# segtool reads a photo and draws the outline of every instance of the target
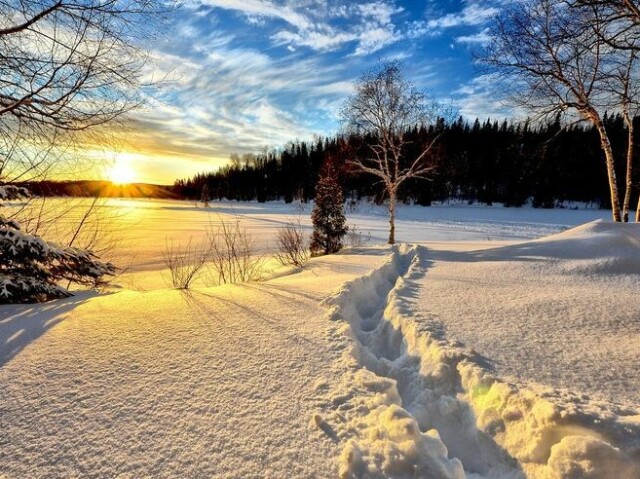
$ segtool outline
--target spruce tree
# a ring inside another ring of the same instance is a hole
[[[6,218],[0,214],[0,304],[40,302],[72,296],[71,292],[62,286],[62,283],[73,283],[91,286],[97,285],[105,275],[114,275],[115,267],[109,263],[103,263],[89,251],[67,246],[62,246],[47,241],[36,235],[25,232],[17,221]],[[10,185],[0,186],[0,209],[5,202],[25,199],[30,196],[28,191],[23,188]]]
[[[313,231],[310,248],[313,255],[337,253],[343,246],[343,239],[347,232],[346,219],[344,208],[344,202],[342,189],[338,182],[336,172],[330,167],[325,169],[316,186],[315,193],[315,204],[312,213]]]

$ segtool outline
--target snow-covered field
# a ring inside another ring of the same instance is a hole
[[[384,208],[361,204],[348,218],[369,241],[340,255],[312,259],[306,268],[253,283],[212,287],[202,284],[188,294],[168,289],[161,255],[168,242],[181,243],[200,236],[220,218],[237,218],[256,238],[261,252],[273,251],[275,231],[290,218],[298,216],[308,225],[309,205],[214,203],[208,210],[180,202],[111,200],[102,207],[119,246],[113,257],[128,270],[114,280],[121,287],[42,305],[0,307],[0,477],[213,477],[570,478],[640,478],[640,226],[607,223],[608,212],[467,207],[401,207],[397,238],[405,244],[392,248],[383,245],[387,228]]]

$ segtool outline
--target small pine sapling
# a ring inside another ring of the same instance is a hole
[[[342,189],[338,181],[335,171],[329,167],[324,171],[317,184],[315,194],[315,204],[312,213],[313,231],[310,248],[313,255],[330,254],[340,251],[343,246],[343,239],[348,230],[344,208],[344,201]]]

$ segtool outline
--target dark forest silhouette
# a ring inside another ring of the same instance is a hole
[[[563,126],[559,120],[540,125],[489,120],[468,123],[461,118],[449,125],[441,121],[431,126],[416,127],[407,132],[410,139],[406,154],[410,159],[412,152],[438,138],[430,161],[435,165],[430,181],[413,180],[406,183],[399,194],[400,200],[428,206],[434,201],[454,200],[489,204],[502,203],[508,206],[522,206],[531,199],[533,206],[550,208],[569,201],[592,203],[595,207],[610,208],[610,202],[606,175],[598,136],[595,129],[583,123]],[[374,138],[353,133],[309,142],[292,142],[282,150],[266,150],[261,153],[241,156],[233,154],[231,163],[219,170],[176,181],[173,189],[177,196],[197,200],[206,184],[211,198],[263,202],[277,200],[306,202],[312,200],[320,168],[329,161],[340,173],[340,180],[345,190],[347,200],[370,198],[378,202],[384,201],[384,188],[370,177],[353,173],[348,161],[355,156],[370,154],[368,146]],[[624,171],[626,128],[622,116],[605,117],[606,127],[611,137],[620,173]]]

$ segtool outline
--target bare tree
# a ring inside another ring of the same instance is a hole
[[[633,84],[636,73],[636,56],[614,48],[605,39],[610,25],[597,8],[575,8],[565,0],[534,0],[515,3],[507,7],[491,31],[491,41],[482,58],[483,62],[508,81],[504,85],[511,89],[513,99],[517,104],[537,113],[542,117],[568,112],[577,113],[579,120],[592,123],[599,135],[607,169],[614,222],[622,220],[613,149],[603,120],[604,112],[618,111],[630,119],[637,97],[637,86]],[[633,155],[633,141],[629,143],[630,161]]]
[[[384,186],[389,199],[389,221],[390,225],[389,244],[395,244],[395,226],[397,195],[402,184],[409,179],[426,178],[434,167],[427,161],[434,143],[425,146],[415,158],[405,158],[407,142],[406,134],[408,129],[436,119],[436,109],[433,104],[430,105],[425,94],[417,90],[411,82],[407,80],[398,62],[385,62],[376,69],[364,74],[357,83],[355,94],[346,101],[341,112],[342,121],[349,127],[361,132],[369,133],[375,140],[370,146],[371,154],[364,158],[354,158],[349,161],[356,171],[373,175],[380,179]]]
[[[140,46],[140,41],[151,36],[168,3],[164,1],[138,0],[119,1],[115,0],[0,0],[0,149],[0,180],[7,181],[27,180],[41,177],[61,158],[67,158],[74,143],[94,142],[99,132],[105,135],[106,129],[95,128],[119,118],[140,104],[143,98],[141,87],[147,55]]]
[[[600,19],[608,25],[606,31],[601,32],[603,40],[617,49],[623,49],[636,50],[640,49],[640,8],[635,0],[566,0],[573,8],[590,8],[598,15]]]
[[[0,189],[2,184],[43,178],[53,169],[69,163],[84,146],[105,140],[111,134],[105,125],[119,119],[142,102],[146,55],[140,46],[142,40],[151,36],[169,3],[164,0],[0,0]],[[62,297],[65,293],[55,282],[63,279],[83,284],[97,280],[105,274],[113,274],[113,265],[99,263],[92,253],[73,246],[80,242],[94,208],[90,208],[88,213],[82,216],[68,247],[63,249],[51,246],[40,253],[35,249],[26,250],[11,259],[11,264],[2,259],[3,281],[7,284],[22,284],[20,292],[5,290],[6,294],[27,299]],[[46,245],[42,238],[24,231],[16,220],[4,218],[0,213],[0,234],[4,239],[0,254],[8,257],[17,250],[12,243],[17,236],[23,236],[34,244]],[[25,267],[36,263],[49,276],[42,278]],[[41,229],[43,219],[41,215],[35,221],[37,229]],[[62,266],[68,269],[63,275],[55,274]]]
[[[634,119],[640,110],[640,82],[638,78],[638,60],[640,52],[633,50],[625,50],[618,53],[619,61],[618,67],[612,69],[605,89],[606,93],[612,95],[612,99],[617,103],[617,109],[623,117],[627,130],[626,171],[625,192],[622,207],[622,221],[626,223],[629,219],[629,213],[631,205],[631,200],[634,184],[633,177],[635,150],[635,134]],[[640,221],[640,217],[636,217],[636,221]]]
[[[634,151],[635,147],[633,118],[639,113],[636,102],[640,94],[633,84],[633,80],[638,78],[637,63],[638,55],[640,55],[640,8],[633,0],[574,0],[571,4],[573,8],[589,8],[594,15],[608,26],[604,29],[599,29],[594,32],[603,41],[616,50],[622,50],[628,53],[622,75],[616,75],[616,83],[613,89],[621,100],[622,112],[628,131],[626,186],[622,215],[624,223],[628,221],[633,181],[632,176]],[[640,222],[640,195],[639,195],[635,218],[636,222]]]

